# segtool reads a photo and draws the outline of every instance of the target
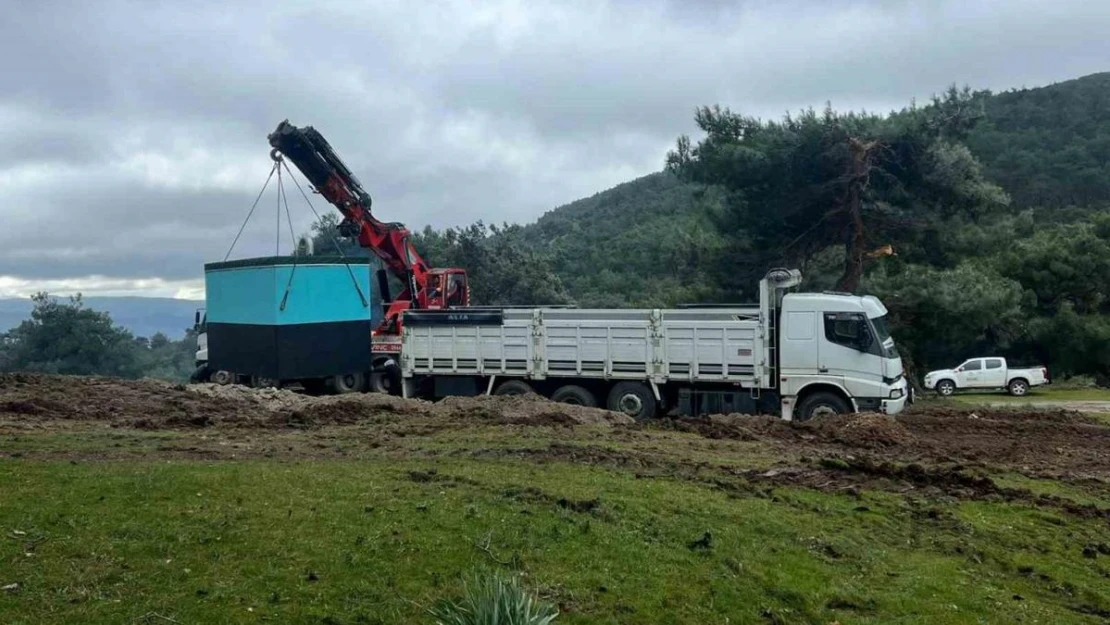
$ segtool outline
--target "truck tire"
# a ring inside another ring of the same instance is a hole
[[[954,381],[945,379],[938,381],[935,387],[937,394],[943,397],[948,397],[954,394],[956,387]]]
[[[337,375],[332,378],[331,385],[335,393],[342,394],[354,393],[363,391],[365,387],[365,380],[364,375],[360,372],[349,373]]]
[[[656,414],[658,404],[651,389],[645,384],[638,382],[622,382],[615,385],[609,393],[607,401],[607,408],[612,411],[622,413],[638,421],[643,421],[653,418]]]
[[[1010,395],[1017,397],[1023,396],[1027,394],[1029,390],[1029,384],[1024,378],[1016,378],[1010,382],[1007,388]]]
[[[192,383],[204,383],[209,382],[209,378],[211,373],[207,363],[205,363],[198,366],[190,377],[189,382]]]
[[[401,374],[400,367],[391,359],[377,366],[371,373],[369,377],[369,388],[371,392],[393,395],[399,395],[401,386]]]
[[[499,385],[494,391],[493,395],[504,396],[516,396],[535,393],[529,384],[521,380],[508,380]]]
[[[807,421],[818,416],[845,414],[851,412],[850,406],[839,396],[833,393],[823,392],[818,392],[809,395],[799,404],[793,421]]]
[[[273,388],[277,389],[281,388],[281,381],[275,379],[262,376],[252,376],[249,383],[251,387],[260,389],[269,388]]]
[[[551,399],[556,402],[587,407],[597,407],[597,400],[593,394],[589,390],[577,385],[566,385],[559,388],[552,394]]]

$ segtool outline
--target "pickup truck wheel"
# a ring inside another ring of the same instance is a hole
[[[1011,381],[1008,387],[1009,394],[1016,397],[1024,396],[1029,392],[1029,385],[1026,380],[1018,378]]]
[[[953,395],[956,389],[954,381],[949,380],[941,380],[936,384],[935,389],[938,395],[945,397]]]
[[[815,417],[845,414],[851,411],[850,406],[840,397],[832,393],[818,392],[807,396],[799,405],[794,421],[807,421]]]
[[[607,408],[612,411],[622,413],[638,421],[644,421],[655,416],[657,409],[657,402],[651,390],[645,384],[637,382],[622,382],[615,385],[607,397]]]
[[[493,395],[506,396],[517,396],[530,394],[534,392],[530,385],[521,380],[508,380],[497,387],[494,391]]]
[[[574,385],[566,385],[559,388],[552,394],[551,399],[556,402],[587,407],[597,407],[597,401],[593,394],[588,390],[580,386]]]
[[[358,372],[337,375],[332,378],[332,388],[338,394],[344,394],[360,392],[364,389],[364,375]]]

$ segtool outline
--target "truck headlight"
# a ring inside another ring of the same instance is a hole
[[[900,399],[904,394],[904,390],[900,388],[896,388],[891,390],[889,394],[889,399]]]

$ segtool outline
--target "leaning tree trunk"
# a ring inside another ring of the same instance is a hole
[[[855,138],[849,138],[849,146],[851,158],[847,179],[847,187],[844,208],[848,216],[849,230],[845,246],[844,271],[837,284],[837,290],[852,292],[858,290],[863,271],[863,262],[866,251],[865,227],[862,216],[862,207],[863,193],[868,183],[873,151],[879,145],[876,141],[863,142]]]

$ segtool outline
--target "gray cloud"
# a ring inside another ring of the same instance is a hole
[[[321,129],[369,189],[382,218],[403,221],[414,229],[488,221],[530,221],[549,208],[661,168],[665,152],[679,134],[693,132],[692,111],[698,105],[720,103],[764,118],[831,100],[836,107],[887,111],[957,83],[992,89],[1039,85],[1107,69],[1110,4],[1083,0],[931,1],[652,2],[617,0],[610,2],[336,2],[282,5],[261,2],[125,3],[7,2],[0,34],[0,275],[27,281],[83,277],[196,279],[204,262],[222,258],[270,166],[265,137],[282,118]],[[236,256],[273,252],[273,196],[268,196],[236,249]],[[292,191],[296,229],[307,229],[312,216]]]

